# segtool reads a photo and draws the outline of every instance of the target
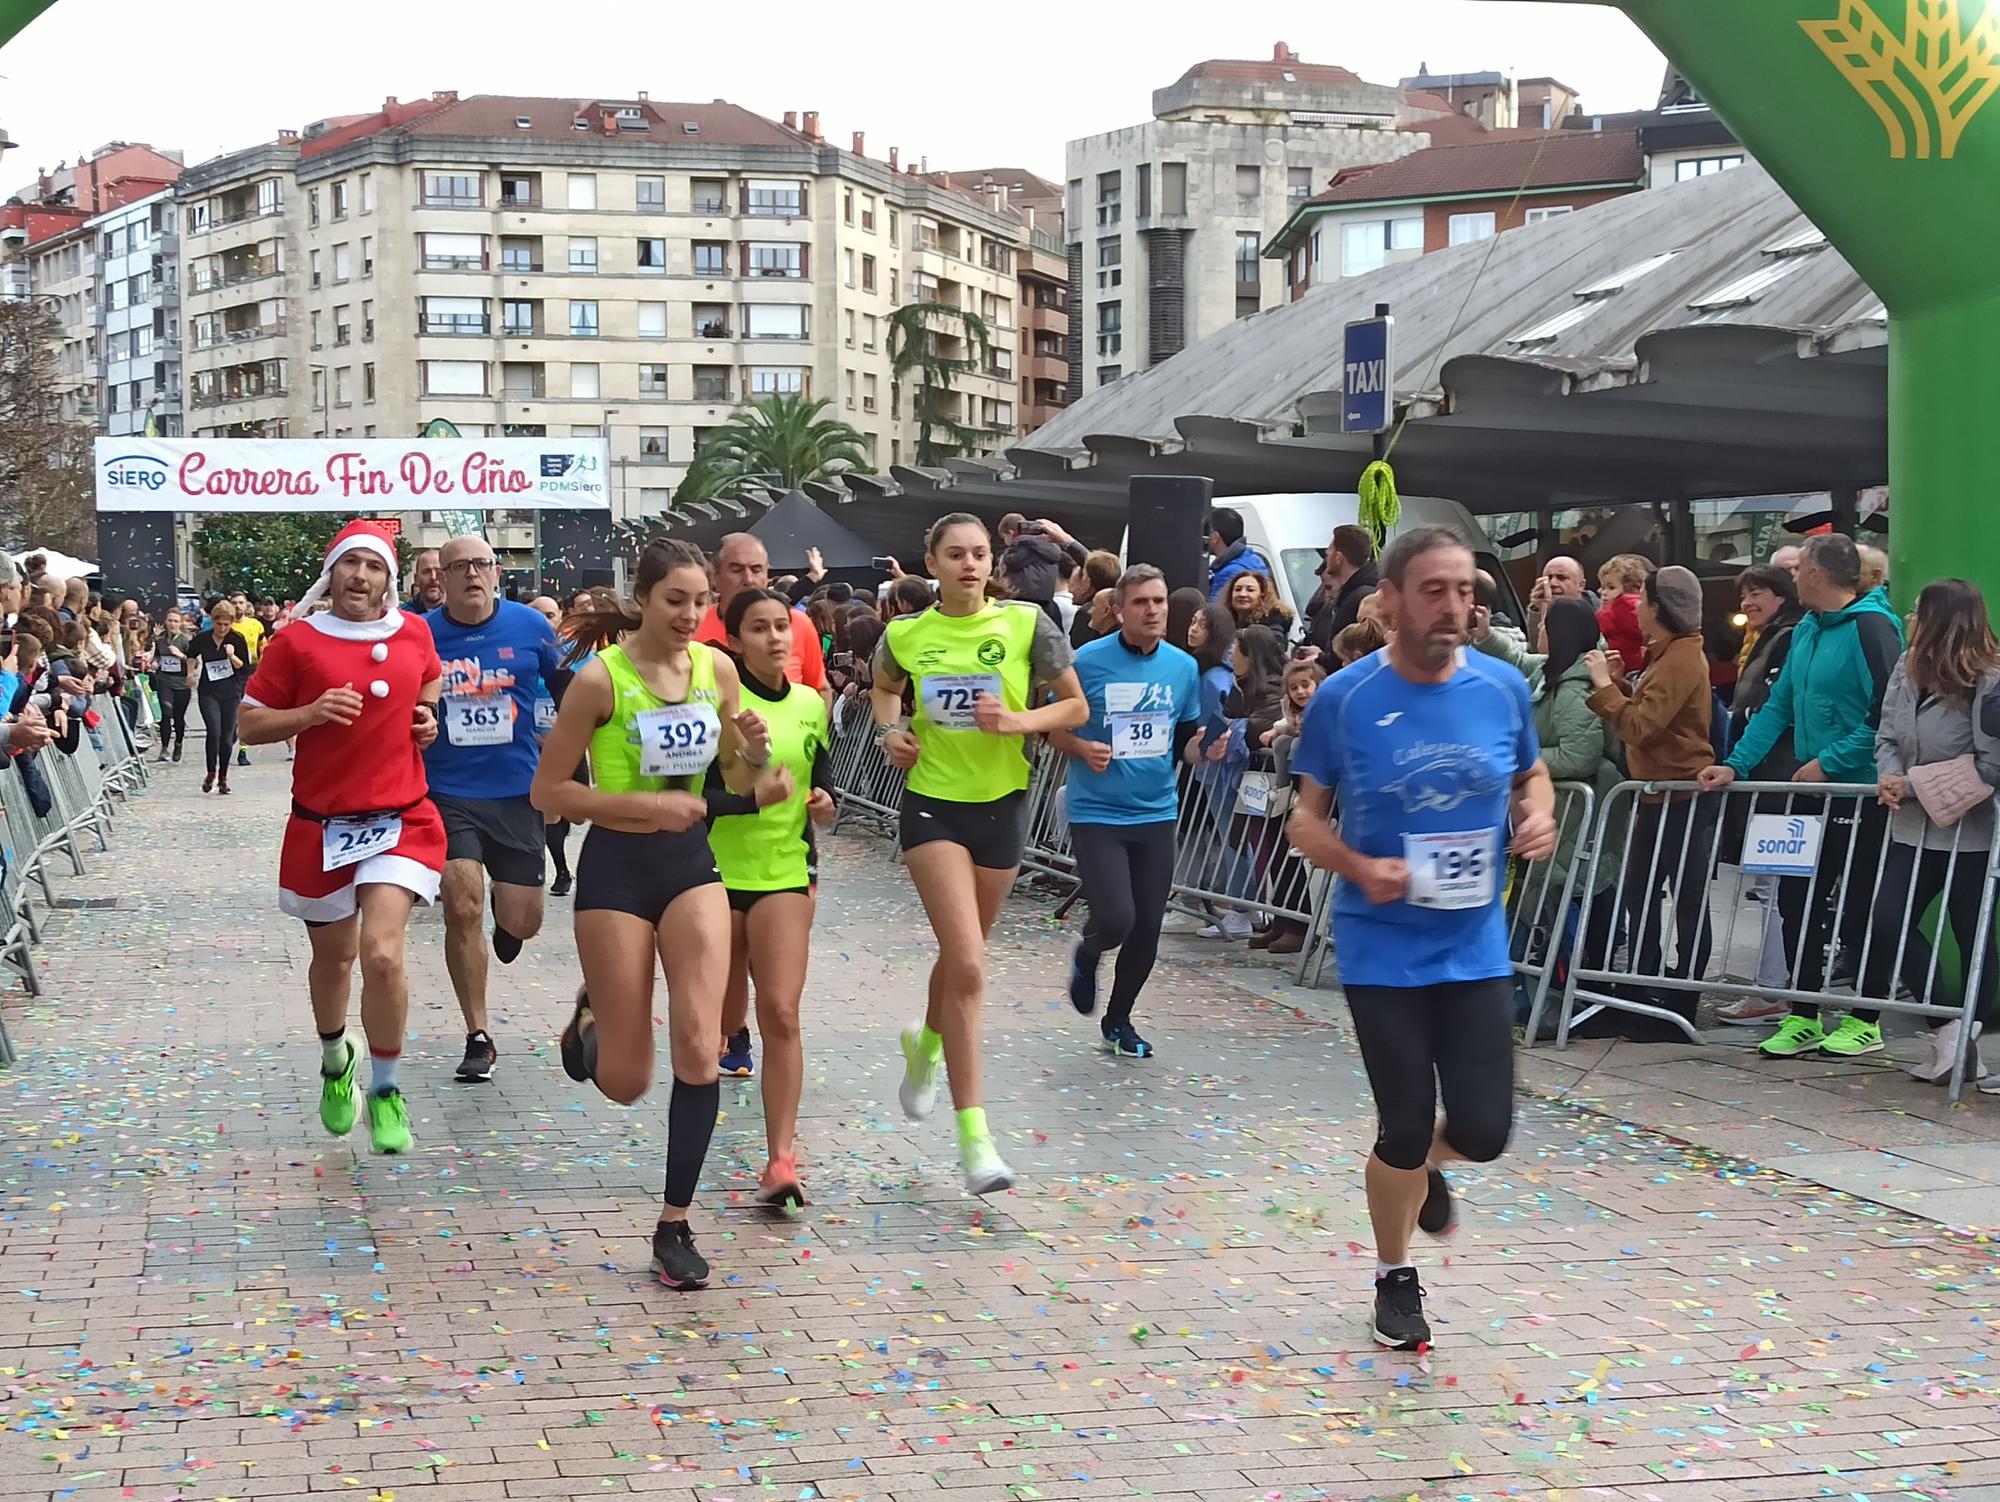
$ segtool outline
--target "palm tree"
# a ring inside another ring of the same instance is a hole
[[[892,382],[901,387],[914,375],[913,412],[918,425],[916,464],[927,466],[950,454],[975,450],[1006,435],[999,431],[961,423],[945,415],[957,375],[980,371],[991,346],[987,327],[978,315],[950,304],[926,301],[904,305],[889,316],[889,348],[892,358]],[[962,357],[949,356],[940,347],[941,339],[963,338],[967,353]]]
[[[820,415],[830,406],[829,398],[810,400],[801,393],[775,393],[757,398],[739,409],[705,441],[674,496],[676,504],[689,504],[755,487],[786,492],[810,481],[828,481],[844,474],[872,472],[864,436],[849,423]]]

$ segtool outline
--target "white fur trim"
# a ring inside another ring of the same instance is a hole
[[[304,623],[322,634],[336,639],[352,641],[385,641],[399,633],[403,623],[403,612],[391,603],[384,616],[372,621],[350,621],[329,610],[307,616]]]
[[[327,923],[343,921],[357,911],[357,889],[364,885],[382,884],[402,887],[426,905],[435,903],[439,891],[441,874],[418,862],[394,853],[384,853],[366,859],[353,868],[353,879],[346,885],[323,897],[304,897],[286,889],[280,888],[280,908],[285,915],[310,922]]]

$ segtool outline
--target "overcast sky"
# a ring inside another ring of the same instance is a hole
[[[926,156],[933,169],[1020,166],[1060,179],[1066,140],[1147,119],[1151,93],[1202,58],[1266,58],[1281,38],[1306,62],[1343,64],[1371,81],[1393,83],[1428,63],[1434,72],[1499,70],[1515,77],[1554,76],[1580,90],[1587,110],[1608,112],[1652,105],[1665,64],[1622,13],[1594,5],[1478,0],[1322,0],[1277,22],[1208,0],[1087,0],[1043,7],[1000,4],[885,5],[763,0],[705,4],[679,0],[493,0],[474,6],[383,0],[295,4],[277,0],[60,0],[0,52],[0,124],[18,144],[0,168],[0,185],[17,186],[43,168],[118,138],[184,149],[190,164],[328,116],[374,110],[386,95],[417,99],[435,91],[627,98],[646,88],[655,100],[727,99],[776,119],[787,109],[819,109],[826,139],[842,145],[863,129],[871,157],[899,145],[905,162]]]

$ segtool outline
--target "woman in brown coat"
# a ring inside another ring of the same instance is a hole
[[[1638,589],[1637,620],[1646,643],[1647,667],[1629,693],[1602,650],[1585,655],[1594,690],[1587,702],[1624,744],[1629,776],[1644,782],[1690,782],[1715,758],[1710,733],[1713,699],[1702,635],[1702,595],[1694,574],[1676,565],[1648,574]],[[1621,901],[1633,934],[1631,968],[1636,977],[1701,978],[1710,958],[1713,938],[1707,906],[1720,799],[1678,790],[1641,793],[1628,842]],[[1637,1015],[1606,1011],[1587,1033],[1653,1039],[1685,1036],[1669,1024]],[[1700,993],[1640,984],[1631,997],[1693,1021]],[[1672,894],[1677,951],[1671,966],[1663,969],[1661,888]]]

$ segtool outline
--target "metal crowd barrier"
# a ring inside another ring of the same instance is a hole
[[[1575,925],[1582,923],[1589,908],[1588,895],[1579,904],[1580,868],[1589,862],[1594,828],[1595,788],[1583,783],[1556,783],[1557,853],[1535,863],[1512,859],[1505,908],[1512,969],[1528,1000],[1524,1039],[1531,1047],[1538,1037],[1551,985],[1559,970],[1569,964]]]
[[[1216,920],[1222,908],[1303,924],[1307,941],[1300,955],[1300,976],[1318,960],[1330,883],[1292,850],[1283,830],[1290,811],[1290,783],[1282,759],[1260,751],[1247,769],[1179,765],[1180,806],[1170,908]],[[1065,796],[1069,757],[1042,741],[1032,744],[1023,869],[1058,881],[1063,914],[1078,895]],[[829,760],[841,807],[835,828],[853,813],[881,833],[893,833],[905,780],[876,745],[872,726],[862,714],[836,730]]]
[[[1978,882],[1978,915],[1969,953],[1962,953],[1963,999],[1942,1000],[1937,945],[1920,935],[1915,881],[1899,873],[1894,887],[1885,882],[1893,844],[1875,785],[1740,781],[1718,792],[1699,793],[1694,784],[1625,782],[1610,790],[1596,820],[1582,892],[1596,893],[1602,871],[1613,873],[1593,923],[1587,911],[1574,936],[1557,1028],[1558,1048],[1576,1023],[1606,1007],[1667,1021],[1696,1043],[1704,1041],[1688,1016],[1663,1004],[1670,994],[1773,998],[1836,1010],[1896,1011],[1940,1021],[1973,1022],[1990,946],[1993,905],[2000,890],[2000,839],[1987,850],[1963,848],[1965,819],[1945,831],[1925,820],[1924,833],[1943,842],[1913,859],[1942,858],[1942,896],[1948,899],[1955,882]],[[1785,983],[1707,974],[1714,956],[1734,953],[1739,925],[1747,914],[1784,923]],[[1742,870],[1746,852],[1760,865],[1791,862],[1804,874],[1780,875],[1759,903],[1748,895],[1755,875]],[[1853,990],[1834,991],[1837,956],[1844,950],[1852,964]],[[1954,1102],[1963,1086],[1967,1050],[1961,1050],[1948,1083]],[[1630,824],[1622,844],[1615,835],[1621,817]],[[1715,879],[1724,866],[1734,866],[1734,878]],[[1947,926],[1941,897],[1939,930]]]

